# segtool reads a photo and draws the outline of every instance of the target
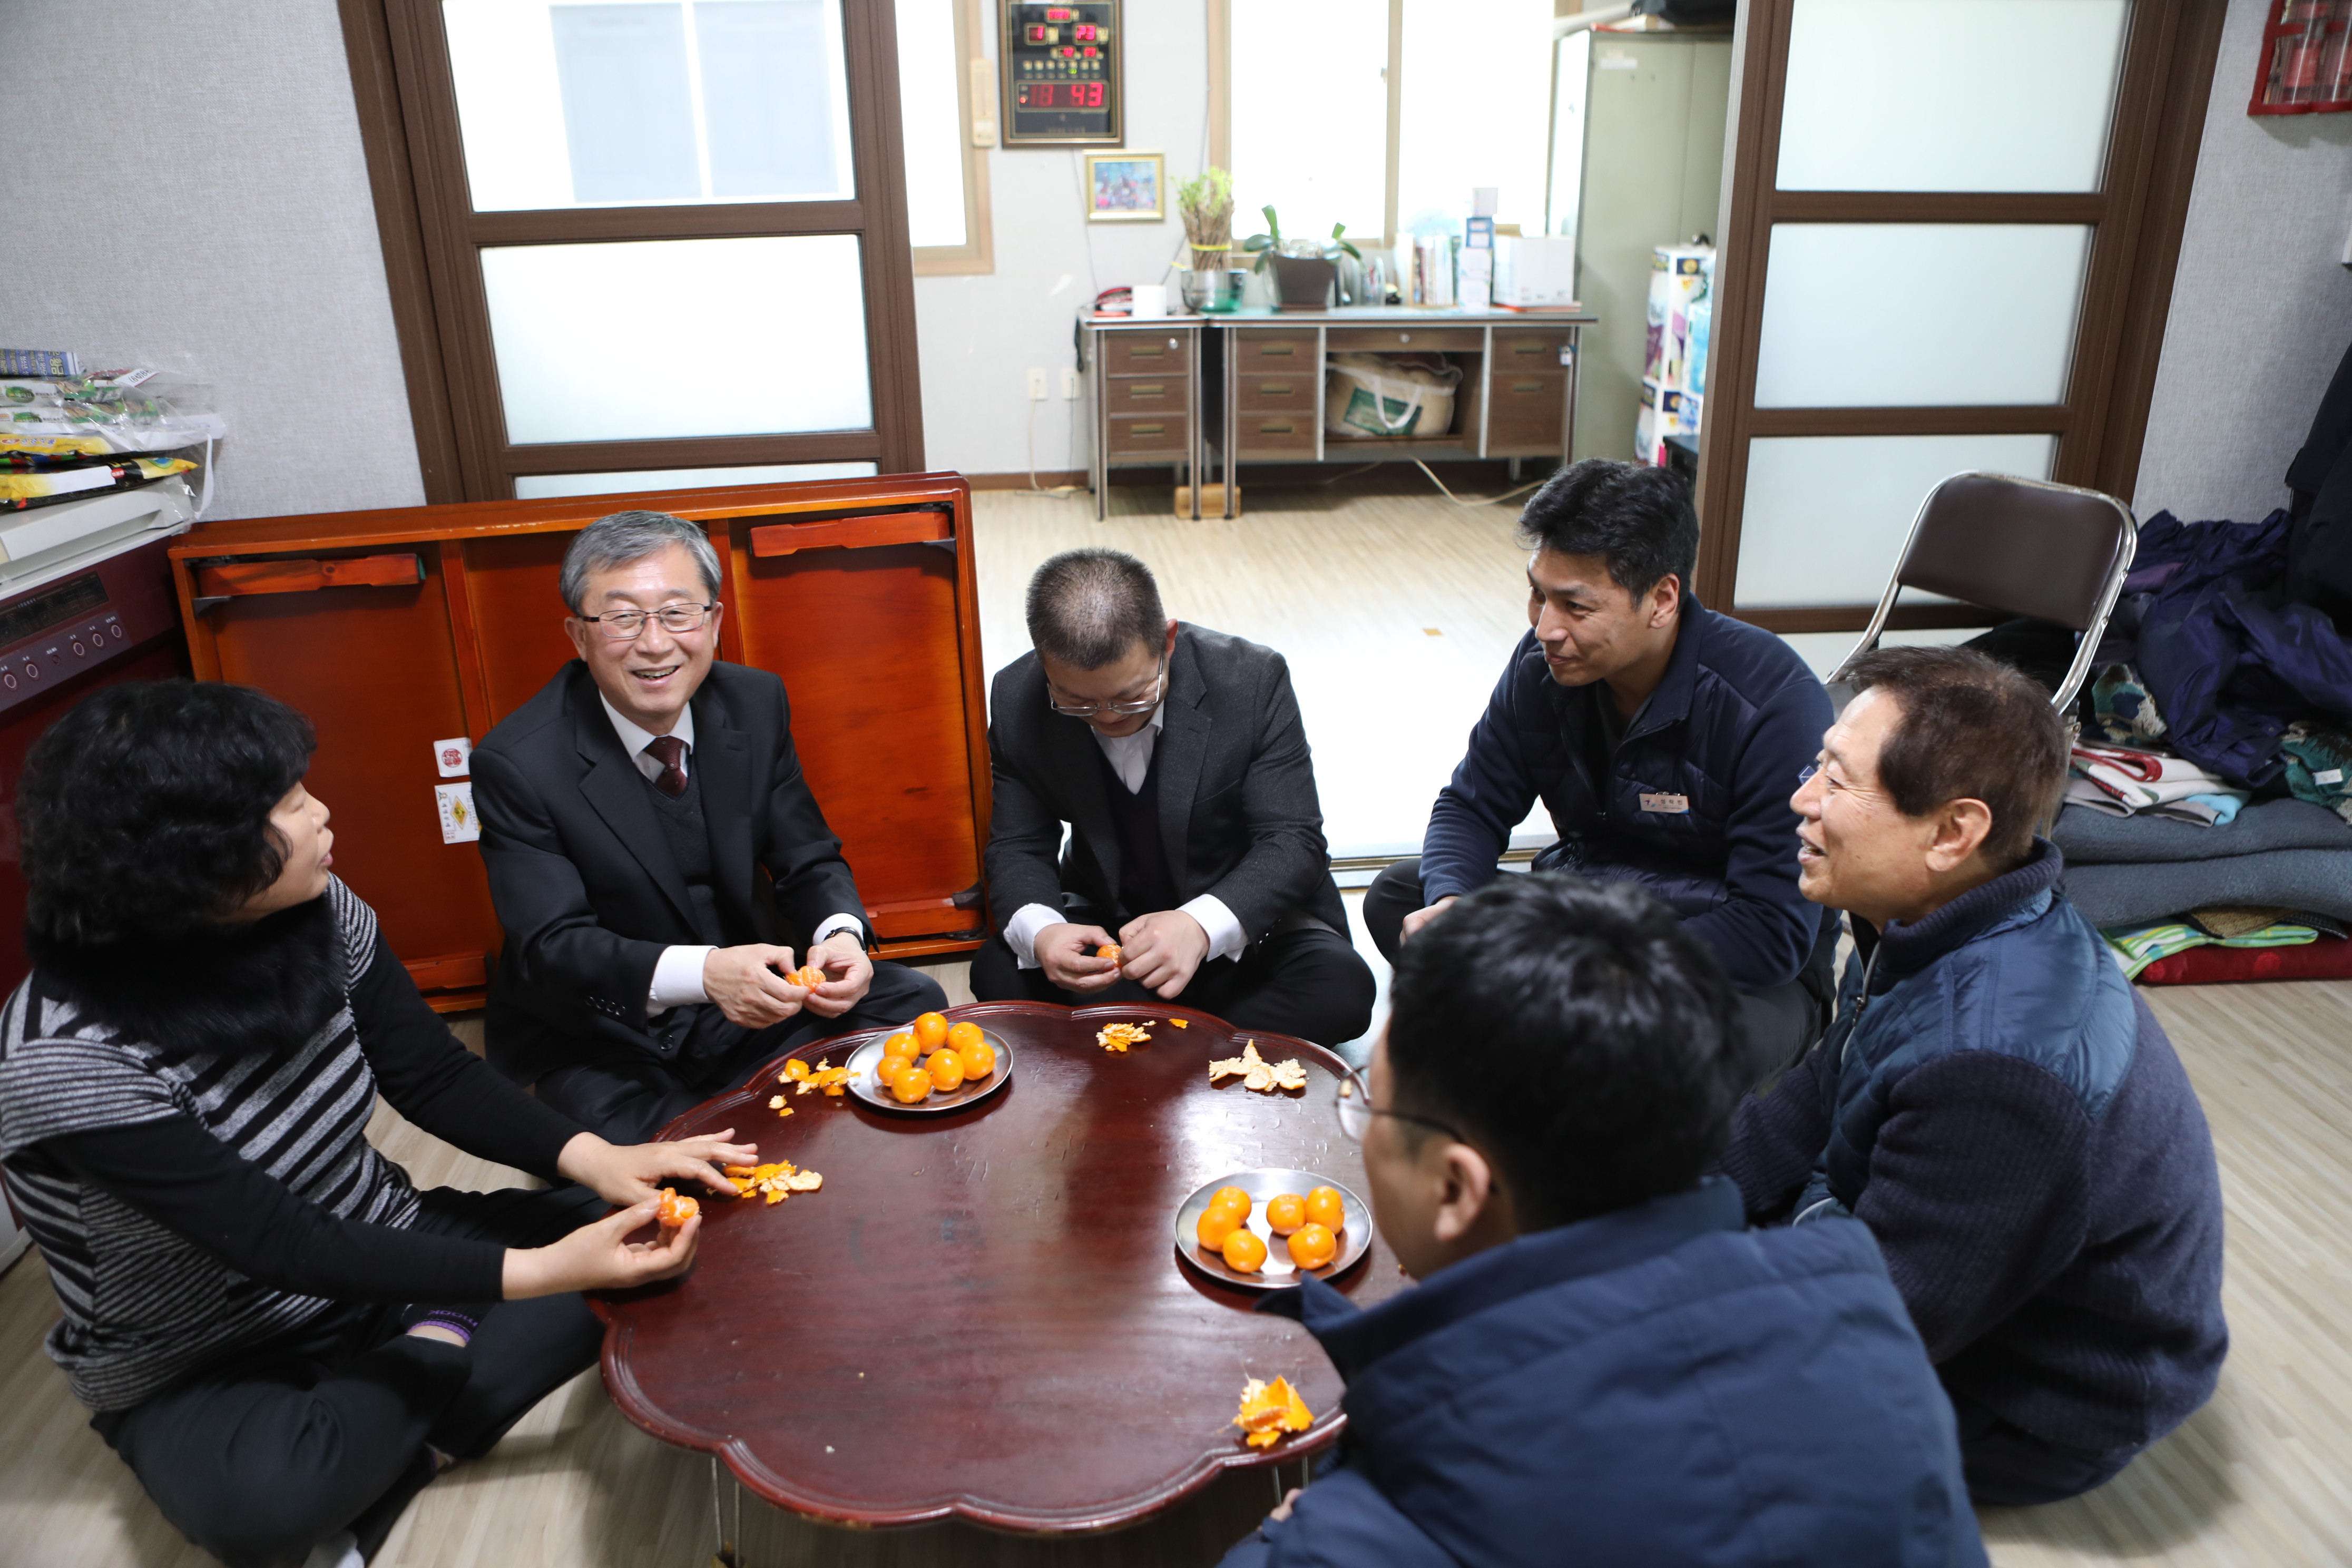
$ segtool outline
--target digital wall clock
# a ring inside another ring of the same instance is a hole
[[[1004,142],[1008,145],[1122,145],[1123,139],[1122,57],[1126,40],[1119,0],[1086,0],[1067,5],[1006,2],[1003,7],[999,53],[1003,65]]]

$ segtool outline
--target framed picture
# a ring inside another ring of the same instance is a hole
[[[1086,153],[1087,218],[1089,222],[1166,221],[1163,154],[1122,151]]]

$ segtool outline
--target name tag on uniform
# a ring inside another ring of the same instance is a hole
[[[1687,796],[1678,794],[1654,793],[1642,793],[1639,797],[1641,812],[1647,814],[1685,814],[1690,810]]]

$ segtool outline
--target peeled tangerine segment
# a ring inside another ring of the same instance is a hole
[[[664,1188],[657,1207],[656,1219],[662,1228],[677,1228],[698,1213],[698,1204],[694,1198],[681,1195],[671,1189]]]
[[[1246,1380],[1239,1412],[1233,1424],[1245,1430],[1247,1444],[1254,1447],[1269,1447],[1286,1433],[1304,1432],[1313,1425],[1314,1415],[1294,1389],[1281,1377],[1268,1384],[1256,1379]]]

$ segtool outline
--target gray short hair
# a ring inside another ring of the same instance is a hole
[[[720,588],[720,565],[716,550],[700,526],[673,515],[644,510],[629,510],[602,517],[575,535],[563,558],[559,584],[563,600],[573,615],[581,615],[589,575],[650,557],[675,544],[685,547],[695,562],[709,599],[717,600]]]
[[[1129,655],[1137,641],[1156,653],[1165,634],[1166,619],[1154,577],[1144,563],[1124,552],[1101,547],[1066,551],[1047,560],[1034,575],[1026,597],[1026,620],[1034,646],[1041,654],[1078,669],[1095,670]]]

